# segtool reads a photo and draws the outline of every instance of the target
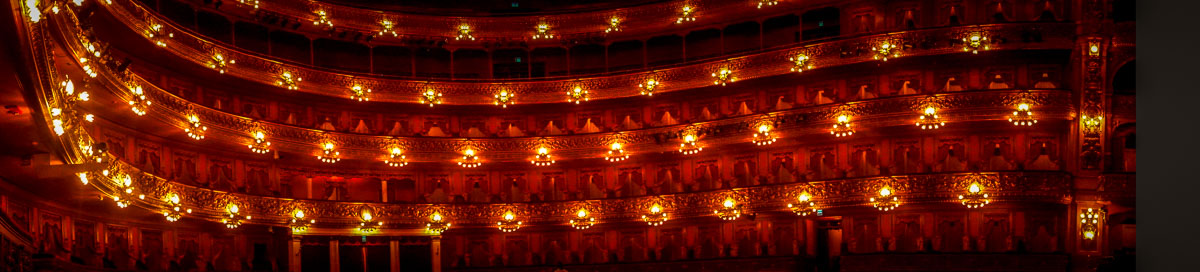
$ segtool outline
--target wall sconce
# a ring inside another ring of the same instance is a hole
[[[496,222],[498,227],[502,232],[512,232],[518,230],[522,225],[524,223],[516,219],[516,216],[513,211],[507,210],[503,215],[500,221]]]
[[[813,65],[810,62],[810,57],[804,54],[799,54],[788,59],[793,65],[790,71],[795,72],[803,72],[804,69],[812,69]]]
[[[134,189],[131,176],[127,174],[119,174],[120,178],[116,179],[117,187],[116,194],[113,198],[114,202],[116,202],[117,206],[121,208],[125,208],[132,204],[132,201],[135,197],[139,199],[144,199],[144,194],[134,195]]]
[[[697,137],[693,134],[688,134],[683,137],[683,143],[681,143],[679,150],[682,154],[687,155],[694,154],[700,152],[704,148],[697,146]]]
[[[977,208],[981,207],[990,203],[989,195],[986,193],[982,193],[983,189],[981,185],[977,182],[973,182],[968,186],[966,195],[959,195],[958,198],[965,207],[972,208]]]
[[[838,137],[842,137],[849,136],[855,133],[855,129],[851,127],[850,118],[848,115],[842,114],[837,117],[836,122],[832,127],[830,131],[833,136]]]
[[[761,9],[762,7],[767,6],[773,6],[779,3],[779,1],[777,0],[759,0],[758,3],[757,8]]]
[[[167,221],[171,222],[175,222],[179,220],[183,215],[185,213],[189,214],[192,213],[192,209],[184,209],[181,204],[180,195],[172,193],[167,196],[166,200],[168,207],[163,213],[163,214]]]
[[[536,154],[535,158],[530,162],[536,166],[548,166],[553,164],[556,162],[552,158],[549,153],[549,149],[545,147],[539,147],[537,151],[537,156]]]
[[[869,200],[873,206],[881,211],[888,211],[894,209],[900,205],[901,203],[898,197],[894,193],[890,187],[891,186],[883,186],[878,192],[878,197],[870,197]]]
[[[540,23],[535,28],[535,34],[531,37],[534,39],[551,39],[555,37],[550,31],[550,26],[545,23]]]
[[[716,72],[712,73],[712,77],[714,78],[714,85],[726,86],[727,83],[737,81],[732,75],[732,71],[727,68],[721,68]]]
[[[360,85],[355,85],[351,87],[351,94],[350,98],[360,102],[369,101],[368,93],[371,93],[371,89],[365,88]]]
[[[326,25],[329,27],[333,27],[333,23],[332,22],[328,17],[326,11],[322,10],[315,11],[318,18],[316,21],[314,21],[313,25]]]
[[[681,23],[694,21],[696,19],[694,15],[695,9],[689,5],[686,5],[681,8],[681,12],[680,17],[677,18],[676,24],[681,24]]]
[[[81,173],[77,173],[77,175],[82,184],[85,185],[89,184],[89,180],[88,175],[86,172],[79,172]]]
[[[457,164],[465,168],[471,168],[478,167],[481,163],[476,155],[476,151],[469,148],[464,151],[464,156]]]
[[[1091,240],[1096,239],[1099,231],[1100,221],[1104,216],[1106,211],[1103,208],[1099,209],[1088,208],[1080,213],[1080,228],[1084,239]]]
[[[303,210],[296,209],[293,213],[289,222],[289,226],[294,233],[298,233],[306,231],[311,224],[315,224],[315,219],[305,220],[305,214]]]
[[[1039,121],[1033,117],[1033,113],[1031,110],[1031,106],[1027,103],[1023,102],[1017,105],[1017,110],[1013,112],[1012,116],[1009,117],[1009,121],[1018,126],[1031,126]]]
[[[1100,56],[1100,42],[1096,41],[1091,41],[1087,44],[1089,44],[1088,51],[1089,56],[1093,57],[1097,57]]]
[[[439,235],[448,229],[452,224],[446,221],[445,221],[442,215],[438,212],[434,212],[430,217],[430,219],[426,226],[428,231],[436,235]]]
[[[360,213],[360,218],[359,231],[364,233],[368,233],[373,232],[383,225],[383,221],[379,221],[372,215],[371,211],[365,209]]]
[[[569,220],[570,225],[578,230],[582,230],[587,229],[593,226],[596,222],[595,217],[591,216],[586,208],[581,208],[574,214],[574,218]]]
[[[738,219],[740,217],[741,213],[740,205],[736,203],[733,197],[726,197],[718,209],[714,210],[714,214],[723,220],[729,221]]]
[[[259,7],[259,0],[238,0],[238,2],[244,5],[250,5],[254,8],[252,9],[258,9]]]
[[[463,24],[459,26],[458,30],[458,34],[455,39],[456,40],[463,40],[468,39],[473,41],[476,38],[471,34],[471,30],[472,31],[470,26],[466,24]]]
[[[330,141],[328,141],[321,145],[322,149],[322,153],[316,156],[320,161],[328,163],[335,163],[341,160],[339,151],[336,151],[334,143]]]
[[[226,227],[232,229],[237,228],[241,225],[243,220],[249,220],[253,218],[248,215],[243,217],[239,217],[240,211],[238,205],[234,204],[230,204],[227,209],[226,217],[222,219],[222,223],[224,223]]]
[[[919,116],[919,118],[915,124],[922,129],[937,129],[944,125],[944,121],[938,120],[940,119],[936,112],[936,107],[930,106],[925,108],[923,114]]]
[[[152,23],[149,27],[145,32],[145,36],[154,42],[157,46],[162,47],[167,47],[165,40],[169,38],[173,38],[173,33],[165,31],[163,25],[155,23]]]
[[[586,101],[590,100],[590,95],[588,91],[579,86],[576,86],[571,90],[567,92],[568,101],[572,103],[578,104],[582,101]]]
[[[507,90],[501,90],[496,94],[494,96],[494,104],[497,105],[502,106],[502,108],[506,108],[510,104],[514,102],[513,100],[515,96],[515,92],[510,92]]]
[[[223,75],[226,71],[226,67],[231,64],[235,64],[235,59],[228,59],[221,54],[218,53],[213,55],[209,61],[208,66],[212,69],[216,70]]]
[[[385,160],[385,164],[392,167],[402,167],[407,165],[406,156],[402,154],[402,149],[395,147],[390,150],[389,158]]]
[[[962,39],[963,44],[964,42],[963,52],[970,52],[973,54],[977,54],[981,50],[990,50],[990,42],[987,37],[978,33],[974,33],[969,36]]]
[[[644,83],[637,85],[641,90],[641,95],[652,96],[655,90],[661,83],[655,79],[651,77],[646,79]]]
[[[202,125],[197,115],[195,114],[190,114],[187,116],[189,124],[187,128],[185,128],[185,133],[190,137],[196,140],[200,140],[205,138],[207,127]]]
[[[797,201],[794,203],[788,203],[787,206],[790,209],[796,214],[802,216],[807,216],[817,211],[816,202],[813,198],[812,195],[807,192],[801,192],[797,197]]]
[[[380,21],[380,22],[382,29],[378,34],[382,36],[382,35],[386,34],[390,34],[394,37],[398,36],[396,32],[394,30],[394,22],[391,21],[386,19],[384,19]]]
[[[39,1],[33,0],[25,0],[23,6],[27,11],[27,15],[29,16],[29,20],[33,23],[36,23],[40,21],[42,17],[42,14],[37,6]]]
[[[890,57],[893,58],[900,56],[899,50],[900,52],[899,46],[891,44],[890,42],[886,42],[876,47],[872,47],[872,51],[875,52],[874,59],[877,60],[881,60],[886,62]]]
[[[89,63],[88,65],[88,59],[86,58],[81,57],[79,60],[81,67],[84,71],[87,74],[91,77],[94,78],[98,76],[98,72],[95,71]]]
[[[611,17],[609,21],[608,27],[605,31],[605,33],[616,32],[617,32],[621,31],[621,27],[620,25],[621,21],[619,17]]]
[[[610,162],[617,162],[622,161],[630,157],[624,152],[622,144],[617,142],[615,142],[610,145],[610,149],[606,155],[605,159]]]
[[[1103,123],[1103,116],[1099,116],[1097,115],[1093,116],[1085,115],[1081,115],[1081,120],[1083,129],[1085,133],[1091,134],[1095,134],[1100,133]]]
[[[664,210],[662,206],[658,203],[653,203],[649,209],[649,213],[641,216],[642,220],[647,223],[651,226],[656,226],[660,225],[665,222],[668,218],[668,214]]]
[[[428,88],[421,94],[420,99],[420,103],[427,104],[432,107],[436,104],[442,104],[442,93],[437,91],[432,88]]]
[[[770,124],[760,124],[757,129],[757,131],[754,135],[752,142],[759,146],[770,145],[777,141],[777,137],[770,134],[772,127]]]
[[[270,147],[271,143],[266,140],[265,133],[260,130],[254,132],[253,135],[254,142],[248,145],[248,147],[252,152],[260,154],[264,154],[270,151]]]
[[[302,81],[302,78],[294,76],[289,72],[282,72],[276,81],[276,84],[289,90],[298,90],[298,82]]]
[[[147,97],[140,85],[134,85],[131,89],[131,93],[132,97],[128,103],[131,107],[131,109],[136,115],[141,116],[145,115],[152,103]]]

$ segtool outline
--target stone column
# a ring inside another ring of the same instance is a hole
[[[330,239],[330,251],[329,255],[330,259],[330,267],[329,272],[340,272],[340,266],[339,245],[339,241],[335,239]]]
[[[301,272],[301,236],[292,236],[291,240],[289,244],[289,256],[288,260],[289,266],[289,271],[294,272]]]
[[[401,264],[399,258],[400,251],[399,250],[399,242],[395,240],[390,240],[389,242],[390,270],[392,272],[399,272]]]
[[[441,263],[440,259],[441,251],[441,239],[440,235],[438,236],[433,236],[431,244],[432,258],[432,272],[441,272]]]

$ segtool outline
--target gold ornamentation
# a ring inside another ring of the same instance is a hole
[[[872,50],[875,54],[873,58],[876,60],[881,60],[886,62],[890,58],[895,58],[900,56],[900,50],[899,46],[895,45],[890,42],[885,42],[877,46],[872,48]]]
[[[982,51],[990,50],[990,41],[987,37],[980,33],[971,33],[968,37],[964,37],[962,40],[964,47],[962,48],[964,52],[970,52],[973,54],[977,54],[979,51],[984,50]]]
[[[727,68],[721,68],[715,72],[711,75],[714,79],[714,85],[726,86],[728,83],[736,81],[736,78],[732,76],[732,71]]]
[[[316,223],[316,219],[311,219],[305,220],[306,215],[304,211],[300,209],[297,209],[292,212],[290,221],[289,222],[289,226],[293,233],[301,233],[307,230],[308,227]]]
[[[583,89],[581,86],[575,86],[573,89],[567,92],[568,101],[572,103],[578,104],[582,101],[588,101],[590,96],[588,91]]]
[[[289,90],[298,90],[298,83],[303,80],[302,78],[295,76],[290,72],[282,72],[276,81],[276,85],[283,87]]]
[[[1101,222],[1104,218],[1106,211],[1104,208],[1096,209],[1088,208],[1080,212],[1080,229],[1084,239],[1092,240],[1099,236],[1099,227],[1101,226]]]
[[[438,212],[434,211],[430,217],[429,221],[426,225],[426,230],[435,235],[439,235],[445,231],[451,226],[450,222],[444,220],[443,216]]]
[[[796,54],[798,55],[789,58],[789,60],[793,65],[789,71],[796,72],[802,72],[806,69],[812,69],[813,67],[810,61],[810,57],[804,54]]]
[[[360,102],[369,101],[370,99],[367,95],[373,91],[360,85],[355,85],[350,88],[350,98]]]
[[[226,71],[228,65],[235,64],[236,60],[229,58],[228,59],[223,55],[218,53],[213,55],[209,61],[208,66],[212,69],[216,70],[223,75]]]

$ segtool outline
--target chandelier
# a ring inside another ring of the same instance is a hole
[[[88,63],[88,59],[83,57],[79,58],[79,62],[82,67],[81,67],[84,71],[87,74],[91,77],[94,78],[98,76],[98,74],[94,68],[89,64]],[[98,51],[97,54],[99,54]]]
[[[772,128],[769,124],[762,124],[758,126],[757,132],[754,135],[753,143],[760,146],[768,145],[772,144],[777,141],[777,137],[771,136],[770,132]]]
[[[79,178],[83,185],[87,185],[89,182],[88,174],[85,172],[81,172],[76,174]]]
[[[684,143],[681,143],[679,150],[682,154],[687,155],[695,154],[703,150],[703,148],[697,145],[697,139],[695,135],[691,134],[688,134],[683,137]]]
[[[793,57],[790,57],[789,60],[793,65],[789,71],[796,72],[803,72],[804,69],[812,69],[813,65],[809,62],[810,58],[806,55],[800,54]]]
[[[817,211],[817,208],[815,202],[812,197],[808,192],[803,192],[798,195],[795,203],[788,203],[787,206],[790,209],[796,214],[802,216],[806,216]]]
[[[1081,230],[1084,238],[1088,240],[1093,240],[1098,236],[1099,228],[1099,221],[1103,216],[1105,212],[1103,208],[1096,210],[1092,208],[1088,208],[1081,213],[1080,214]]]
[[[151,24],[149,28],[144,32],[145,36],[153,41],[157,46],[162,47],[167,47],[165,39],[169,38],[173,38],[173,33],[168,32],[164,30],[163,25],[155,23],[156,24]]]
[[[959,194],[958,198],[965,207],[972,208],[979,208],[990,203],[989,195],[987,193],[983,193],[981,185],[977,182],[972,182],[967,189],[967,194],[963,195]]]
[[[637,85],[641,90],[641,95],[651,96],[654,94],[654,90],[660,85],[660,82],[653,78],[648,78],[644,83]]]
[[[732,197],[725,198],[720,207],[716,210],[714,210],[714,214],[723,220],[729,221],[738,219],[741,215],[740,205],[737,205]]]
[[[503,232],[512,232],[517,230],[521,227],[523,223],[517,219],[513,211],[507,210],[503,215],[501,220],[497,222],[497,227]]]
[[[605,33],[616,32],[622,31],[621,30],[620,22],[621,22],[619,17],[611,17],[609,21],[608,27],[605,31]]]
[[[471,40],[475,40],[475,38],[471,33],[471,28],[468,24],[463,24],[459,26],[458,30],[458,34],[455,39],[456,40],[463,40],[467,39]]]
[[[1085,114],[1081,116],[1082,126],[1085,133],[1099,133],[1100,129],[1103,124],[1103,116],[1094,115],[1090,116]]]
[[[182,207],[179,195],[172,193],[167,197],[166,201],[169,207],[163,213],[163,214],[167,221],[172,222],[178,221],[183,215],[185,213],[189,214],[192,213],[192,209],[185,209]]]
[[[695,9],[688,5],[686,5],[681,8],[681,15],[677,18],[676,25],[684,22],[690,22],[696,19],[694,15]]]
[[[482,164],[479,162],[479,158],[476,156],[476,152],[472,149],[468,149],[464,151],[464,155],[458,163],[461,166],[467,168],[473,168]]]
[[[311,224],[315,224],[315,219],[305,220],[305,214],[303,210],[296,209],[293,213],[289,222],[289,226],[294,233],[305,232]]]
[[[494,95],[494,104],[502,106],[502,108],[506,108],[510,104],[514,102],[515,93],[505,90],[501,90],[500,92]]]
[[[271,143],[265,139],[265,133],[262,131],[257,131],[253,134],[254,142],[248,145],[248,147],[251,151],[259,154],[263,154],[269,152]]]
[[[394,37],[398,36],[396,32],[394,30],[394,22],[391,21],[386,19],[384,19],[380,21],[382,28],[382,29],[378,34],[382,36],[382,35],[390,33],[393,37]]]
[[[442,104],[442,93],[435,90],[431,88],[428,88],[421,94],[420,99],[420,103],[427,104],[432,107],[436,104]]]
[[[587,229],[591,227],[595,224],[595,217],[592,217],[585,208],[580,208],[575,214],[574,218],[569,220],[570,225],[577,229],[582,230]]]
[[[848,115],[842,114],[837,117],[837,121],[832,127],[830,131],[832,135],[836,137],[840,137],[849,136],[855,133],[855,130],[851,126]]]
[[[1018,126],[1031,126],[1038,122],[1033,116],[1033,112],[1032,112],[1028,103],[1021,103],[1017,105],[1017,110],[1013,112],[1012,116],[1009,117],[1009,121]]]
[[[888,61],[889,57],[893,58],[899,57],[899,47],[888,42],[884,42],[884,43],[876,47],[872,47],[872,50],[875,54],[873,58],[876,60]]]
[[[870,201],[873,206],[881,211],[886,211],[894,209],[900,205],[900,201],[898,197],[894,195],[894,193],[890,187],[886,186],[880,189],[878,193],[878,197],[870,197],[869,201]]]
[[[283,87],[289,90],[298,90],[298,82],[302,81],[302,78],[293,75],[289,72],[282,72],[278,77],[276,81],[277,86]]]
[[[727,83],[732,82],[736,80],[736,78],[732,77],[732,71],[727,68],[722,68],[715,72],[711,75],[714,79],[714,85],[726,86]]]
[[[981,50],[990,50],[990,47],[988,38],[978,33],[973,33],[968,37],[964,37],[962,41],[964,45],[963,50],[965,52],[970,52],[973,54],[977,54]]]
[[[661,205],[657,203],[655,203],[650,206],[648,214],[644,214],[641,216],[642,220],[646,222],[651,226],[656,226],[660,225],[665,222],[668,218],[668,214],[664,211]]]
[[[328,18],[328,14],[323,10],[318,10],[316,13],[318,17],[318,19],[312,23],[314,24],[312,25],[326,25],[330,27],[334,26],[333,25],[332,21]]]
[[[760,9],[764,6],[773,6],[779,3],[779,1],[777,0],[759,0],[758,3],[757,8],[761,8]]]
[[[937,129],[944,125],[944,121],[939,120],[939,117],[936,113],[936,108],[930,106],[925,108],[923,114],[919,118],[915,124],[922,129]]]
[[[530,162],[536,166],[548,166],[554,164],[555,160],[550,156],[549,151],[546,147],[539,147],[537,151],[538,153],[535,158]]]
[[[368,233],[373,232],[383,225],[383,221],[377,221],[369,210],[363,210],[360,216],[361,221],[359,225],[359,231],[364,233]]]
[[[624,151],[621,143],[615,142],[611,144],[610,149],[605,157],[606,160],[610,162],[617,162],[622,161],[630,157]]]
[[[259,7],[259,0],[238,0],[239,3],[246,5],[250,5],[254,8],[252,9],[258,9]]]
[[[218,53],[213,55],[208,64],[209,67],[218,71],[219,73],[224,74],[226,71],[226,67],[230,64],[235,64],[235,60],[231,59],[226,59],[223,55]]]
[[[327,142],[322,145],[322,153],[316,156],[320,161],[328,163],[335,163],[341,160],[340,156],[340,152],[336,151],[333,142]]]
[[[389,157],[385,162],[388,166],[395,167],[402,167],[407,165],[406,156],[402,154],[402,150],[399,148],[392,148],[390,152]]]
[[[572,90],[567,92],[568,101],[572,103],[578,104],[582,101],[589,101],[590,99],[589,97],[590,95],[588,91],[579,86],[575,86]]]
[[[145,93],[140,85],[135,85],[131,90],[132,98],[128,103],[131,107],[132,111],[139,116],[145,115],[149,109],[152,103],[147,97]]]
[[[426,229],[430,232],[436,235],[439,235],[448,229],[451,225],[451,223],[445,221],[443,217],[438,212],[434,212],[431,216],[429,221],[426,226]]]
[[[132,204],[133,197],[135,199],[133,183],[131,176],[127,174],[123,174],[117,181],[118,189],[116,194],[113,198],[119,208],[125,208]],[[144,194],[139,194],[135,196],[139,199],[144,199]]]
[[[371,91],[370,89],[362,87],[361,85],[355,85],[351,87],[351,91],[350,98],[357,101],[361,102],[365,101],[369,101],[368,95]]]
[[[205,134],[207,130],[207,127],[202,125],[197,115],[195,114],[191,114],[187,116],[189,124],[185,130],[186,134],[190,137],[196,140],[200,140],[205,138]]]
[[[227,210],[226,216],[222,219],[222,223],[228,228],[231,229],[237,228],[241,225],[243,220],[249,220],[253,218],[249,215],[243,217],[239,215],[240,211],[238,205],[234,204],[230,204]]]
[[[540,23],[535,28],[535,33],[532,38],[535,39],[551,39],[555,37],[550,31],[550,26],[544,23]]]

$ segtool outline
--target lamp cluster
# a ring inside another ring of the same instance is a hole
[[[550,26],[545,23],[540,23],[535,28],[535,34],[531,37],[534,39],[551,39],[555,37],[550,31]]]
[[[446,222],[441,214],[435,211],[430,217],[430,221],[426,224],[426,228],[429,232],[434,234],[439,235],[445,231],[451,226],[451,222]]]
[[[936,112],[936,108],[929,106],[924,109],[923,114],[919,118],[915,124],[922,129],[937,129],[945,125],[944,121],[938,120],[940,119]]]
[[[163,214],[166,220],[170,222],[175,222],[182,218],[183,214],[187,213],[188,214],[192,213],[192,209],[188,208],[184,209],[181,204],[180,195],[172,193],[166,199],[168,209],[164,210]]]
[[[588,101],[590,96],[588,91],[583,89],[581,86],[576,86],[571,90],[567,92],[568,101],[572,103],[578,104],[582,101]]]
[[[815,200],[813,200],[811,195],[807,192],[801,192],[797,197],[797,201],[794,203],[788,203],[787,206],[794,213],[801,216],[807,216],[817,211]]]
[[[610,162],[617,162],[622,161],[629,158],[629,155],[624,152],[622,144],[614,142],[610,145],[610,149],[604,159]]]
[[[682,24],[680,23],[695,21],[696,19],[694,15],[696,9],[689,5],[686,5],[681,8],[680,16],[676,19],[676,24]]]
[[[227,211],[224,218],[222,218],[222,222],[227,228],[232,229],[237,228],[241,225],[243,220],[251,220],[252,216],[249,215],[241,216],[239,206],[235,204],[230,204],[227,209]]]
[[[255,153],[262,154],[269,152],[271,143],[266,140],[265,132],[261,131],[256,131],[253,135],[253,142],[247,146],[251,151]]]
[[[370,211],[363,211],[360,216],[361,221],[359,224],[359,231],[364,233],[368,233],[376,231],[385,224],[381,221],[378,221],[372,214]]]
[[[608,27],[605,31],[605,33],[616,32],[622,31],[621,30],[621,24],[620,26],[621,21],[619,17],[613,17],[609,19]]]
[[[294,75],[290,72],[284,72],[279,75],[277,81],[276,79],[276,84],[289,90],[298,90],[298,83],[303,79]]]
[[[442,104],[442,93],[431,88],[425,90],[421,95],[420,99],[420,103],[427,104],[432,107],[436,104]]]
[[[657,203],[653,203],[649,209],[649,213],[641,216],[642,220],[647,223],[651,226],[657,226],[663,224],[668,219],[668,215],[663,209],[661,205]]]
[[[758,126],[757,131],[754,135],[753,143],[760,146],[768,145],[772,144],[776,142],[778,138],[774,136],[770,133],[772,129],[771,125],[767,124],[763,124]]]
[[[872,47],[872,51],[875,52],[874,59],[877,60],[887,61],[890,58],[900,57],[900,52],[899,46],[886,42],[876,47]]]
[[[765,6],[773,6],[779,3],[779,1],[777,0],[759,0],[758,3],[757,8],[762,8]]]
[[[187,116],[189,124],[187,128],[185,128],[185,133],[190,137],[196,140],[200,140],[205,138],[207,127],[201,124],[199,118],[196,114],[191,114]]]
[[[894,193],[890,187],[885,186],[879,190],[877,197],[870,197],[869,200],[873,207],[877,208],[881,211],[888,211],[897,208],[901,203],[899,198]]]
[[[158,47],[168,47],[165,39],[169,38],[173,38],[173,33],[164,30],[163,25],[159,24],[151,24],[147,29],[144,34],[148,38],[155,43]]]
[[[465,168],[472,168],[480,166],[481,164],[478,157],[473,149],[468,149],[464,151],[464,155],[457,164]]]
[[[367,94],[371,93],[371,89],[366,88],[360,85],[353,85],[350,90],[350,98],[357,101],[362,102],[370,100]]]
[[[291,218],[289,222],[289,226],[294,233],[305,232],[309,226],[316,223],[316,220],[314,219],[305,220],[305,214],[303,210],[296,209],[293,213]]]
[[[328,163],[335,163],[341,160],[340,156],[340,152],[335,150],[335,145],[331,142],[327,142],[322,145],[322,153],[316,156],[320,161]]]
[[[966,195],[959,195],[958,198],[965,207],[972,208],[977,208],[982,207],[990,203],[989,194],[982,192],[982,188],[980,184],[975,181],[968,186]]]
[[[741,215],[740,205],[737,205],[732,197],[728,197],[723,201],[721,205],[718,209],[713,213],[723,220],[729,221],[738,219]]]
[[[835,123],[832,127],[830,131],[833,136],[837,137],[842,137],[849,136],[855,133],[854,129],[851,125],[849,116],[844,114],[838,116]]]
[[[389,155],[388,159],[384,161],[388,166],[395,167],[402,167],[407,165],[408,163],[406,159],[406,156],[402,154],[402,150],[399,148],[392,148]]]
[[[730,82],[737,81],[732,75],[732,71],[727,68],[722,68],[715,72],[711,75],[714,79],[714,85],[726,86]]]
[[[152,103],[147,97],[140,85],[136,85],[131,88],[131,93],[132,97],[127,103],[131,106],[131,110],[136,114],[140,116],[145,115],[148,111]]]
[[[471,28],[468,24],[463,24],[459,26],[458,30],[458,34],[455,39],[456,40],[475,40],[475,38],[471,33]]]
[[[649,78],[643,83],[638,85],[641,95],[652,96],[654,93],[655,89],[659,86],[660,82],[653,78]]]
[[[506,108],[510,104],[514,102],[515,93],[507,90],[502,90],[494,95],[494,104],[503,107],[501,108]]]
[[[1039,121],[1035,119],[1028,103],[1021,103],[1017,105],[1017,110],[1007,119],[1015,125],[1020,126],[1031,126]]]
[[[380,21],[380,23],[382,28],[379,32],[378,35],[390,34],[394,37],[398,36],[398,35],[394,30],[394,22],[391,21],[386,19],[384,19]]]
[[[1100,222],[1105,212],[1103,208],[1098,210],[1092,208],[1088,208],[1080,213],[1080,228],[1085,239],[1092,240],[1098,236]]]
[[[549,151],[546,147],[539,147],[537,151],[537,156],[536,154],[535,158],[530,162],[536,166],[548,166],[554,164],[555,160],[550,156]]]
[[[697,137],[693,134],[688,134],[683,137],[684,142],[680,144],[679,152],[685,155],[695,154],[703,150],[703,147],[698,146],[697,141]]]
[[[593,226],[596,222],[595,217],[590,216],[587,209],[581,208],[575,214],[574,218],[569,220],[570,225],[576,229],[581,230],[587,229]]]
[[[221,54],[214,54],[209,61],[208,66],[212,69],[216,70],[223,75],[226,71],[226,67],[231,64],[235,64],[235,60],[231,59],[227,59],[226,57]]]
[[[322,10],[319,10],[315,12],[318,17],[318,19],[313,22],[313,25],[325,25],[329,27],[333,27],[333,25],[332,21],[328,18],[328,15],[326,11]]]
[[[963,50],[965,52],[970,52],[977,55],[980,50],[990,50],[990,42],[987,37],[983,36],[980,34],[976,33],[962,39],[964,45]]]
[[[497,222],[497,227],[503,232],[512,232],[518,230],[522,226],[523,222],[516,219],[514,212],[508,209],[503,215],[500,221]]]
[[[813,65],[810,62],[810,58],[806,55],[800,54],[793,57],[790,57],[789,60],[793,65],[789,71],[796,72],[802,72],[806,69],[812,69]]]

